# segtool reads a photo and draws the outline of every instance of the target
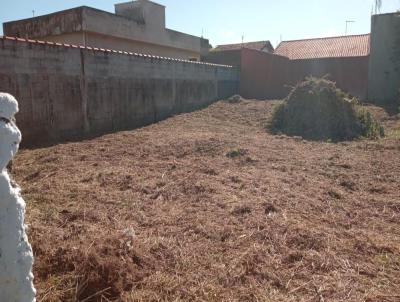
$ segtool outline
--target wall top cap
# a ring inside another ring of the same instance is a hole
[[[6,36],[0,36],[0,42],[4,43],[4,41],[12,41],[16,43],[26,43],[52,47],[60,47],[80,49],[85,51],[109,53],[120,54],[151,59],[157,59],[161,61],[179,61],[175,58],[163,57],[158,57],[147,53],[145,58],[144,54],[140,54],[118,50],[97,48],[86,46],[80,45],[64,44],[47,41],[44,41],[28,39]],[[228,68],[233,68],[233,66],[227,65],[216,64],[205,62],[195,62],[187,60],[178,60],[181,62],[189,64],[198,64],[206,66],[210,66]]]

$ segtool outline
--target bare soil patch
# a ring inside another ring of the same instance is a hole
[[[273,136],[264,129],[277,102],[243,100],[235,103],[221,101],[201,111],[181,115],[142,129],[113,134],[82,142],[62,144],[47,148],[21,151],[14,162],[13,176],[23,189],[22,193],[28,205],[27,221],[35,255],[34,272],[39,301],[325,301],[400,301],[400,161],[399,120],[388,116],[378,107],[367,107],[385,126],[388,137],[377,141],[362,140],[340,143],[310,142],[298,137]]]

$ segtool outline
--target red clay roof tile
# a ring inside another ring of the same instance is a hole
[[[307,59],[326,58],[349,57],[353,57],[368,56],[370,52],[370,34],[363,35],[358,35],[322,38],[288,41],[284,41],[279,44],[274,53],[280,55],[287,57],[292,60]]]

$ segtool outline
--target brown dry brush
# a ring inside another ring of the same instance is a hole
[[[351,99],[341,90],[337,88],[335,83],[325,78],[320,78],[308,77],[306,80],[297,84],[283,103],[278,105],[273,115],[273,118],[269,126],[274,133],[282,133],[293,136],[300,136],[306,139],[315,140],[328,140],[337,141],[350,140],[362,136],[373,139],[376,139],[384,135],[383,127],[374,119],[369,112],[356,109],[357,99]]]
[[[26,221],[30,227],[29,237],[35,254],[34,273],[39,302],[180,301],[371,301],[399,301],[400,275],[400,205],[398,201],[400,183],[399,140],[389,137],[377,141],[359,140],[336,144],[303,140],[282,135],[270,135],[264,128],[277,101],[268,102],[243,100],[238,103],[218,102],[203,110],[178,116],[138,130],[115,133],[94,139],[33,150],[21,150],[14,163],[13,174],[28,205]],[[390,120],[382,109],[368,105],[367,109],[391,131],[399,128],[399,120]]]
[[[48,296],[49,301],[71,301],[82,302],[115,300],[116,297],[121,297],[123,293],[131,291],[135,283],[140,282],[155,268],[156,262],[149,252],[145,254],[134,238],[121,234],[115,234],[106,236],[100,236],[87,244],[80,247],[62,246],[44,249],[42,245],[33,245],[37,259],[35,267],[35,274],[37,279],[50,280],[56,276],[63,275],[63,288],[58,289],[51,285],[42,296],[42,300]]]

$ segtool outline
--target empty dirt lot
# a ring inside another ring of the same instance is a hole
[[[265,127],[275,102],[243,101],[237,104],[219,102],[202,111],[181,115],[143,129],[107,135],[96,139],[32,150],[21,150],[14,163],[13,174],[27,202],[27,221],[36,259],[34,270],[39,301],[335,301],[400,301],[400,122],[376,108],[370,108],[384,123],[388,137],[379,141],[364,140],[334,144],[326,142],[311,142],[296,138],[267,134]]]

